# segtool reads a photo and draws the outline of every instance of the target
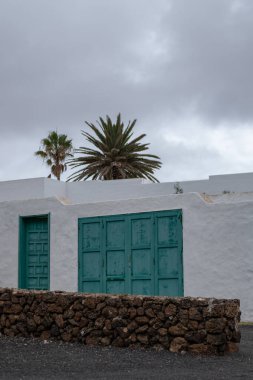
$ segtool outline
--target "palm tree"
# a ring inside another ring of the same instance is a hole
[[[68,157],[73,157],[72,151],[73,149],[72,143],[72,139],[68,139],[67,135],[63,134],[58,134],[57,131],[51,131],[46,138],[42,139],[41,142],[42,148],[34,153],[35,155],[42,158],[51,169],[51,172],[48,177],[51,178],[52,173],[59,181],[62,174],[68,168],[65,162]]]
[[[98,123],[98,127],[91,123],[85,122],[91,129],[95,135],[94,136],[87,132],[82,131],[82,134],[88,143],[92,144],[95,148],[85,147],[80,147],[74,151],[81,155],[70,160],[67,163],[73,168],[79,169],[69,177],[68,180],[79,181],[91,178],[93,180],[99,179],[106,180],[110,180],[130,178],[145,178],[155,182],[159,182],[153,175],[155,169],[159,169],[161,165],[160,157],[150,154],[142,153],[148,149],[149,144],[140,142],[146,135],[142,134],[132,139],[133,133],[133,129],[136,123],[136,119],[125,127],[120,114],[117,115],[116,123],[112,122],[109,116],[106,116],[106,120],[100,117]]]

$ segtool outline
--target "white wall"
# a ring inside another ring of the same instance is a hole
[[[210,203],[206,202],[197,194],[193,194],[171,195],[159,197],[73,205],[64,205],[55,198],[36,200],[5,202],[0,202],[0,264],[0,287],[17,287],[18,283],[18,217],[39,214],[51,213],[51,258],[50,274],[51,290],[77,291],[77,268],[78,246],[77,239],[78,233],[77,222],[79,217],[106,215],[160,210],[183,209],[183,248],[184,282],[185,296],[192,296],[236,298],[241,298],[242,320],[253,320],[253,249],[253,204],[251,200],[238,202]]]
[[[96,181],[70,182],[66,183],[46,178],[35,178],[31,179],[0,182],[0,201],[19,200],[45,198],[55,196],[70,204],[98,202],[158,196],[162,196],[175,193],[174,182],[162,183],[152,183],[148,181],[140,179],[136,179],[109,181]],[[239,174],[210,176],[208,180],[188,181],[181,181],[180,185],[183,189],[184,193],[196,192],[214,195],[220,194],[225,191],[236,192],[253,192],[253,173],[243,173]]]
[[[21,199],[25,199],[44,198],[44,178],[33,178],[31,179],[16,180],[8,181],[4,181],[0,182],[0,202],[4,201],[8,201]]]

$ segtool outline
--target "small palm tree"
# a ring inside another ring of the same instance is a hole
[[[93,180],[99,179],[106,180],[110,180],[132,178],[144,178],[149,179],[154,182],[159,182],[154,176],[154,170],[161,167],[160,157],[150,154],[142,153],[148,149],[149,144],[140,142],[146,135],[142,134],[135,138],[131,139],[133,135],[133,129],[136,123],[136,119],[125,127],[121,120],[121,116],[119,113],[114,124],[108,115],[105,120],[99,118],[98,127],[91,123],[85,122],[95,134],[94,136],[87,132],[82,131],[82,135],[85,137],[86,141],[92,144],[95,148],[81,147],[74,152],[81,155],[70,160],[67,163],[73,168],[79,169],[69,177],[68,180],[79,181],[91,178]]]
[[[42,148],[34,153],[35,155],[42,158],[51,169],[51,172],[48,177],[51,178],[52,173],[59,181],[62,174],[68,168],[65,162],[68,157],[73,157],[72,150],[73,152],[72,140],[68,139],[67,135],[63,134],[58,134],[57,131],[51,131],[46,138],[42,139],[41,142]]]

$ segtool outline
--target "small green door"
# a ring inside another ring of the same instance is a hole
[[[24,217],[20,218],[20,244],[19,267],[19,286],[26,289],[49,290],[49,230],[48,215],[44,216]]]
[[[131,214],[92,218],[79,218],[79,291],[89,292],[120,293],[151,295],[167,295],[176,296],[183,295],[182,235],[182,213],[181,210],[163,211]]]

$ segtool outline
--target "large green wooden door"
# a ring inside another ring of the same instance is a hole
[[[167,295],[176,296],[183,295],[182,237],[182,215],[181,210],[141,213],[93,218],[83,218],[79,220],[79,291],[90,292],[121,293],[152,295]]]
[[[49,229],[48,216],[26,217],[20,219],[20,239],[19,282],[19,286],[23,288],[30,289],[46,290],[49,289]]]

